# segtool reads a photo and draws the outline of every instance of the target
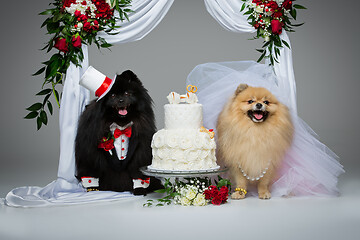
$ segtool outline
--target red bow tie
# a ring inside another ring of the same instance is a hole
[[[114,137],[117,138],[121,136],[121,135],[125,135],[125,136],[130,138],[132,133],[132,128],[130,127],[127,128],[123,130],[119,130],[121,129],[116,128],[114,132]]]

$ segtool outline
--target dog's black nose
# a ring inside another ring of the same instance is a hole
[[[120,98],[119,101],[120,103],[124,102],[124,99]]]
[[[257,109],[261,109],[262,108],[262,104],[261,103],[257,103],[256,106]]]

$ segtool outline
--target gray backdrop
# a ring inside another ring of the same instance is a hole
[[[294,65],[298,94],[297,99],[299,115],[313,128],[323,142],[339,155],[347,173],[340,178],[340,184],[352,177],[358,177],[360,166],[358,159],[359,128],[357,122],[360,115],[357,106],[360,99],[358,94],[360,69],[358,65],[359,43],[359,35],[356,13],[344,9],[359,9],[359,1],[347,1],[346,6],[339,7],[338,1],[297,1],[306,6],[309,10],[299,11],[298,19],[304,20],[306,24],[289,35],[292,43]],[[1,124],[0,197],[4,197],[7,192],[15,187],[26,185],[36,185],[43,186],[56,178],[59,150],[58,108],[51,119],[49,125],[37,132],[35,121],[22,119],[27,113],[24,108],[39,100],[35,95],[40,89],[43,78],[30,76],[52,55],[39,51],[50,38],[40,26],[46,17],[36,15],[48,7],[49,0],[41,0],[33,1],[21,0],[19,1],[8,1],[0,16],[2,25],[0,42],[1,42]],[[259,54],[254,50],[261,45],[261,41],[248,41],[252,35],[231,33],[223,29],[207,12],[202,0],[176,0],[163,21],[147,36],[142,41],[114,46],[111,51],[105,50],[100,51],[95,47],[90,47],[90,64],[111,78],[115,73],[128,69],[133,70],[140,78],[154,99],[157,124],[158,128],[163,128],[163,106],[166,101],[166,95],[171,91],[184,92],[185,80],[190,71],[198,64],[209,62],[247,60],[256,60]]]

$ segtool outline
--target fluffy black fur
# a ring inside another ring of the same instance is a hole
[[[75,144],[76,172],[77,179],[81,182],[81,177],[92,177],[99,178],[99,190],[124,191],[130,191],[137,195],[144,195],[148,192],[161,188],[160,180],[152,177],[150,181],[150,187],[146,189],[141,188],[133,189],[133,179],[140,178],[144,179],[148,178],[139,171],[139,167],[150,165],[152,160],[152,154],[151,143],[152,137],[156,130],[154,114],[152,107],[153,103],[151,98],[141,82],[132,71],[128,70],[117,76],[116,80],[110,91],[101,100],[91,102],[80,117],[77,135]],[[129,146],[126,159],[119,161],[114,147],[112,156],[111,154],[98,146],[103,137],[107,137],[110,131],[109,126],[114,122],[123,127],[133,121],[132,134],[129,140]],[[128,113],[124,116],[119,114],[119,109],[126,109]]]

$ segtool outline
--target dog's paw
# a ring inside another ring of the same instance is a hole
[[[243,192],[237,191],[233,193],[232,192],[231,199],[239,200],[237,199],[244,199],[245,197],[245,193]]]
[[[147,189],[145,188],[136,188],[133,190],[133,194],[136,195],[142,195],[146,196],[147,192]]]
[[[271,197],[271,193],[268,191],[261,191],[263,192],[259,192],[259,199],[263,199],[264,200],[272,198]]]

